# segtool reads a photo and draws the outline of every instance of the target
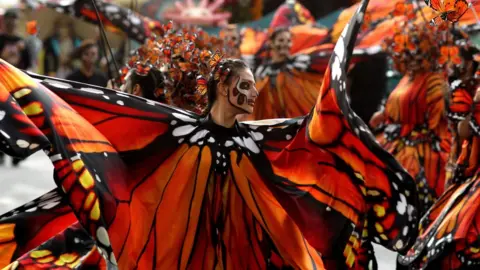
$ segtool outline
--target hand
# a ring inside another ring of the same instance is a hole
[[[470,128],[469,123],[471,119],[471,116],[469,116],[464,120],[460,121],[457,126],[458,135],[459,135],[461,141],[462,141],[469,138],[471,136],[471,132]]]
[[[384,112],[382,111],[378,111],[374,113],[369,122],[371,128],[375,128],[379,126],[380,124],[384,122],[385,118]]]
[[[476,102],[480,101],[480,87],[478,88],[477,88],[474,98],[474,102]]]

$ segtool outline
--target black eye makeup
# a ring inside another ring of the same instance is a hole
[[[248,90],[250,87],[250,83],[248,82],[242,81],[244,82],[239,82],[238,88],[244,90]]]

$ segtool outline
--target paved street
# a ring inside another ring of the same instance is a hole
[[[9,158],[5,166],[0,167],[0,214],[23,204],[33,199],[54,188],[52,173],[53,168],[49,160],[43,152],[39,152],[20,164],[17,168],[11,167]],[[391,270],[395,269],[395,254],[379,246],[376,250],[377,258],[380,270]]]

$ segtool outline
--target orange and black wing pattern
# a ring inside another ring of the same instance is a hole
[[[435,17],[432,20],[433,23],[439,24],[443,21],[458,22],[468,9],[470,4],[465,0],[425,0],[425,3],[437,13]]]
[[[12,156],[25,157],[37,151],[49,146],[49,141],[27,116],[23,113],[22,109],[15,100],[4,87],[0,84],[0,151]],[[7,130],[7,126],[16,126],[18,129],[11,130]],[[19,91],[18,96],[29,91],[28,89]]]
[[[363,183],[363,187],[358,194],[368,200],[369,212],[366,220],[361,220],[365,226],[360,231],[360,238],[367,238],[399,252],[406,250],[413,242],[416,237],[416,231],[414,227],[419,218],[417,213],[418,203],[415,184],[411,177],[398,163],[392,156],[380,147],[366,125],[351,109],[348,102],[346,90],[346,79],[349,62],[355,42],[355,38],[359,25],[355,25],[355,28],[349,25],[340,36],[330,61],[330,65],[324,75],[324,81],[315,107],[308,120],[307,129],[307,135],[312,144],[327,149],[334,157],[342,159],[351,170],[351,173],[359,183]],[[356,203],[353,208],[347,205],[339,209],[350,216],[358,224],[359,220],[355,215],[358,211]],[[339,192],[338,196],[344,201],[352,197],[352,192]],[[336,169],[340,166],[332,166]],[[345,189],[349,191],[354,189]]]
[[[317,100],[318,90],[322,84],[323,72],[328,65],[328,60],[332,50],[329,46],[321,57],[319,52],[310,54],[302,54],[296,55],[286,63],[280,66],[276,64],[268,64],[260,65],[256,70],[257,83],[256,86],[259,93],[253,113],[249,115],[247,119],[257,120],[281,118],[290,118],[302,116],[308,114]]]
[[[129,9],[110,3],[95,0],[95,5],[98,10],[100,19],[106,29],[117,31],[122,31],[127,34],[128,37],[142,44],[150,37],[154,34],[160,35],[164,30],[160,22],[152,20],[137,13]],[[71,4],[64,5],[64,4],[57,1],[47,0],[45,2],[47,7],[53,9],[58,12],[64,13],[68,15],[77,17],[90,23],[97,24],[99,23],[95,8],[92,4],[92,1],[84,0],[75,1]]]
[[[480,184],[477,175],[463,183],[456,184],[451,186],[425,215],[421,220],[420,235],[411,250],[404,256],[399,256],[399,262],[404,265],[408,265],[417,269],[425,269],[430,266],[435,266],[441,269],[471,269],[466,267],[472,267],[473,270],[480,265],[480,242],[478,238],[479,233],[478,228],[480,222],[480,218],[478,214],[480,194],[479,190]]]
[[[76,217],[67,202],[58,189],[55,189],[28,203],[0,216],[0,255],[0,267],[4,267],[11,263],[29,251],[34,249],[38,246],[77,221]]]
[[[459,65],[462,63],[462,59],[460,55],[460,48],[457,46],[450,45],[440,46],[440,54],[438,58],[438,63],[440,66],[453,65]]]
[[[378,145],[365,124],[350,108],[346,96],[346,74],[356,36],[367,1],[363,1],[360,9],[342,35],[334,50],[314,107],[308,116],[285,120],[266,120],[247,123],[254,133],[259,135],[265,156],[250,156],[255,165],[265,164],[259,172],[262,178],[269,179],[268,184],[271,194],[265,201],[278,202],[295,222],[311,247],[321,254],[326,269],[360,269],[369,259],[365,250],[370,247],[360,244],[365,240],[379,243],[393,250],[403,252],[412,245],[416,237],[415,225],[418,221],[416,188],[412,179],[394,159]],[[259,177],[250,172],[248,164],[242,164],[254,191],[263,190],[254,179]]]
[[[138,197],[144,197],[155,183],[156,177],[165,171],[157,170],[176,150],[181,141],[175,135],[182,134],[191,127],[187,125],[182,126],[184,121],[197,122],[198,116],[141,98],[106,89],[47,78],[31,74],[37,81],[6,63],[0,62],[0,85],[4,86],[17,101],[23,112],[48,139],[52,144],[49,155],[54,165],[55,182],[62,190],[78,220],[93,238],[109,263],[116,264],[122,253],[127,260],[131,250],[139,250],[139,245],[125,245],[131,221],[144,219],[141,211],[128,211],[137,207],[133,194],[137,189]],[[26,89],[30,90],[23,97],[15,94]],[[167,169],[173,165],[169,163],[163,166]],[[121,236],[110,239],[109,234]],[[18,128],[13,124],[8,130]]]
[[[77,222],[46,241],[34,249],[30,250],[14,261],[3,269],[9,270],[20,269],[53,269],[62,270],[79,269],[106,270],[107,266],[105,262],[98,252],[93,240],[78,222]]]
[[[476,88],[469,87],[468,82],[458,80],[451,83],[451,102],[449,110],[450,117],[454,123],[467,119],[467,115],[471,114],[470,126],[474,135],[460,143],[461,147],[454,153],[458,167],[453,173],[453,181],[448,188],[421,220],[420,227],[420,235],[414,245],[405,256],[399,256],[399,263],[410,266],[416,269],[425,269],[432,266],[441,269],[476,269],[480,264],[480,241],[478,240],[480,220],[479,212],[480,186],[478,165],[479,137],[477,122],[479,112],[477,103],[472,101],[472,90]]]
[[[386,126],[383,133],[377,138],[382,147],[392,154],[415,179],[419,190],[419,198],[423,205],[422,212],[426,211],[443,192],[445,183],[445,168],[451,147],[451,135],[445,115],[447,111],[445,99],[447,84],[444,75],[440,73],[426,73],[417,75],[413,79],[406,75],[389,96],[385,106]]]
[[[448,114],[447,114],[450,120],[456,123],[459,121],[465,120],[467,116],[471,113],[471,111],[473,104],[473,96],[470,88],[467,83],[461,80],[456,80],[451,83],[451,90],[449,94],[449,99]]]

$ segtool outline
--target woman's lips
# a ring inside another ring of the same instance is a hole
[[[248,100],[248,105],[254,106],[253,105],[255,104],[255,100]]]

